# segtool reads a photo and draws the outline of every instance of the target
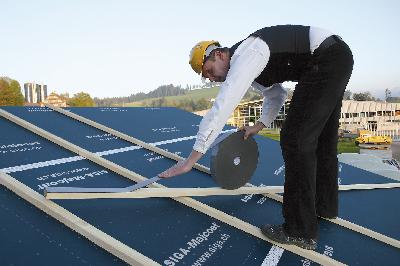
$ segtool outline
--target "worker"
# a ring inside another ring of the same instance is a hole
[[[265,224],[261,226],[262,233],[272,240],[284,244],[292,244],[307,249],[317,248],[318,228],[318,217],[333,218],[338,216],[338,172],[337,149],[339,119],[343,95],[352,72],[353,58],[350,48],[341,38],[327,30],[316,27],[297,25],[279,25],[263,28],[256,31],[230,48],[223,47],[216,41],[203,41],[195,45],[191,52],[189,62],[194,71],[213,82],[221,82],[219,93],[211,109],[201,121],[193,149],[188,157],[158,175],[164,178],[175,176],[188,172],[207,150],[221,131],[230,116],[250,86],[262,92],[264,97],[262,114],[255,125],[242,127],[245,139],[271,124],[277,115],[287,96],[287,90],[280,84],[286,81],[297,81],[287,116],[281,131],[281,139],[280,143],[285,164],[285,176],[283,206],[284,223],[279,225]]]

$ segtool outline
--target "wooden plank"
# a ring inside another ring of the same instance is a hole
[[[331,258],[319,253],[315,251],[303,249],[299,247],[292,245],[288,245],[279,243],[271,240],[265,236],[261,233],[261,229],[251,224],[241,220],[235,217],[218,210],[207,205],[197,201],[191,198],[182,198],[175,198],[176,201],[180,202],[185,205],[208,215],[218,220],[259,238],[268,242],[274,245],[282,248],[298,255],[306,258],[322,265],[346,265],[343,263],[335,260]]]
[[[53,106],[48,105],[46,106],[56,111],[64,114],[70,117],[109,133],[114,135],[119,136],[124,139],[133,143],[137,144],[136,141],[138,141],[141,143],[145,143],[124,134],[88,119],[72,113],[72,112]],[[393,243],[397,248],[398,242],[397,239],[393,242],[392,239],[379,233],[366,228],[362,227],[350,222],[343,222],[339,223],[332,221],[337,224],[354,231],[368,236],[378,240],[384,240],[384,242],[393,246]],[[385,184],[361,184],[343,185],[339,185],[339,191],[356,190],[383,189],[398,188],[400,187],[400,183],[387,183]],[[162,150],[164,154],[166,154],[168,158],[175,159],[175,154]],[[199,167],[201,168],[195,168],[206,173],[210,173],[210,169],[204,166]],[[282,196],[271,193],[268,193],[264,195],[271,198],[281,197]],[[139,145],[146,148],[150,145]],[[253,186],[252,184],[248,183],[247,186]],[[151,150],[153,151],[158,153],[157,150]]]
[[[233,195],[254,194],[277,193],[283,193],[283,186],[269,186],[267,187],[243,187],[233,190],[228,190],[216,187],[212,188],[142,188],[132,192],[114,193],[88,193],[70,192],[66,193],[60,192],[48,192],[44,195],[46,199],[85,199],[108,198],[140,198],[163,197],[173,198],[180,197],[205,196],[224,196]]]
[[[76,153],[81,156],[90,160],[95,163],[103,166],[112,171],[136,182],[145,181],[147,178],[132,172],[127,169],[120,166],[97,155],[86,150],[63,139],[40,128],[0,108],[0,115],[24,128],[29,130],[38,135],[64,148]]]
[[[260,228],[225,213],[200,202],[188,197],[173,198],[173,199],[185,205],[201,212],[224,223],[232,226],[236,228],[284,249],[323,265],[346,265],[320,253],[310,250],[306,250],[293,245],[287,245],[278,243],[267,238],[262,234]],[[90,152],[79,147],[32,124],[16,116],[9,113],[4,110],[0,109],[0,115],[9,120],[45,138],[94,162],[112,171],[137,182],[145,180],[146,178]],[[151,187],[166,188],[160,184],[155,183],[148,185]]]
[[[49,215],[56,219],[81,235],[85,237],[100,247],[106,250],[115,256],[132,265],[161,265],[156,262],[117,240],[65,209],[53,202],[46,200],[43,196],[17,180],[11,176],[0,171],[0,184],[6,187],[22,198],[29,202]]]
[[[367,236],[397,248],[400,248],[400,241],[389,237],[377,232],[345,220],[340,218],[331,219],[320,217],[326,220],[339,225],[346,228]],[[279,202],[283,203],[283,196],[272,193],[271,193],[263,195],[269,198],[273,199]]]
[[[252,187],[243,187],[233,190],[228,190],[216,187],[212,188],[144,188],[131,192],[104,193],[70,192],[66,193],[62,192],[49,192],[45,193],[45,199],[95,199],[104,198],[102,199],[110,198],[141,198],[164,197],[172,198],[181,197],[206,196],[224,196],[233,195],[254,194],[283,193],[283,186]],[[352,190],[380,189],[395,188],[400,188],[400,183],[387,183],[385,184],[365,184],[343,185],[339,185],[339,190],[343,191]]]
[[[333,219],[329,219],[325,218],[324,219],[336,224],[337,224],[350,229],[357,232],[368,236],[382,242],[397,248],[400,249],[400,241],[389,237],[380,233],[361,226],[351,222],[338,217],[338,218]]]
[[[91,126],[108,133],[118,137],[121,139],[142,147],[146,149],[157,153],[167,158],[178,161],[186,159],[176,154],[169,152],[155,146],[150,145],[147,143],[123,133],[86,118],[73,113],[69,111],[49,104],[45,104],[45,106],[53,110],[62,114]],[[197,163],[192,167],[203,172],[210,174],[210,169],[207,167]]]
[[[45,192],[45,199],[122,199],[145,198],[167,198],[190,197],[221,196],[228,196],[250,194],[283,193],[283,186],[268,186],[266,187],[243,187],[232,190],[228,190],[216,187],[210,188],[142,188],[132,192],[118,192],[114,193],[98,192],[93,193],[83,192],[70,192],[66,193],[62,192]],[[339,186],[339,190],[343,191],[350,190],[380,189],[395,188],[400,188],[400,183],[386,183],[384,184],[365,184],[343,185]]]
[[[361,190],[380,189],[385,189],[396,188],[400,188],[400,182],[396,183],[391,183],[373,184],[361,184],[343,185],[339,185],[339,189],[340,191],[355,190]]]
[[[145,143],[124,134],[88,119],[72,113],[72,112],[53,106],[48,105],[46,106],[56,111],[64,114],[70,117],[109,133],[118,136],[126,140],[136,144],[139,143]],[[332,222],[354,231],[384,242],[393,246],[398,247],[398,241],[390,238],[379,233],[366,228],[362,227],[350,222],[343,222],[339,223],[336,221],[330,221]],[[339,191],[356,190],[383,189],[398,188],[400,187],[400,183],[387,183],[385,184],[361,184],[343,185],[339,185]],[[162,156],[163,155],[169,158],[177,160],[175,154],[159,149],[163,152]],[[201,167],[197,169],[206,173],[210,173],[210,169],[206,167],[201,165]],[[280,197],[282,196],[271,193],[268,193],[264,195],[271,198],[276,197]],[[143,145],[137,144],[145,148],[154,147],[147,144]],[[158,150],[151,150],[158,153]],[[251,183],[246,185],[253,186]]]
[[[76,114],[72,112],[49,104],[45,104],[45,106],[55,111],[65,115],[71,118],[96,128],[105,132],[111,134],[129,142],[142,147],[146,149],[154,152],[167,158],[177,161],[185,159],[175,154],[151,145],[138,139],[132,137],[119,131],[113,129],[89,119]],[[350,185],[340,185],[339,190],[365,189],[384,188],[394,188],[399,187],[399,183],[390,183],[386,185],[388,186],[377,184],[370,184],[362,185],[364,184]],[[210,175],[210,168],[200,164],[195,164],[194,168]]]

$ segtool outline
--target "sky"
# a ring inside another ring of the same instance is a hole
[[[139,92],[148,92],[164,84],[182,85],[201,83],[199,76],[191,69],[188,63],[190,50],[198,41],[213,39],[228,47],[243,39],[256,30],[262,27],[281,24],[296,24],[316,26],[327,29],[341,36],[352,49],[355,63],[348,89],[353,92],[370,91],[374,96],[384,98],[384,89],[389,88],[394,96],[400,96],[400,15],[400,0],[377,0],[293,1],[284,0],[276,1],[259,0],[201,1],[182,0],[154,1],[115,0],[111,1],[95,0],[37,0],[33,1],[11,0],[0,0],[0,76],[8,76],[19,81],[21,85],[27,82],[36,82],[48,85],[48,91],[67,92],[71,95],[81,91],[87,92],[94,97],[109,97],[126,96]]]

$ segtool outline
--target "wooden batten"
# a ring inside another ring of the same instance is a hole
[[[92,126],[109,133],[117,136],[121,134],[125,138],[122,138],[138,145],[140,145],[135,142],[145,143],[139,140],[138,140],[112,129],[93,121],[75,114],[69,111],[54,106],[46,105],[48,107],[54,110]],[[373,238],[384,242],[393,246],[398,247],[398,241],[390,238],[374,231],[368,229],[342,219],[341,223],[336,222],[326,219],[344,227]],[[343,185],[339,185],[339,191],[358,190],[383,189],[398,188],[400,187],[400,183],[387,183],[385,184],[361,184]],[[156,152],[162,155],[166,154],[166,157],[179,161],[182,158],[174,159],[176,155],[167,151],[160,149],[163,153],[162,154],[152,149],[152,151]],[[278,195],[274,193],[268,193],[263,195],[276,200],[282,203],[282,196]],[[210,173],[210,169],[202,165],[196,169],[209,174]],[[154,147],[147,144],[142,146],[147,149],[147,147]],[[251,184],[247,184],[247,186],[254,186]]]
[[[43,196],[11,176],[0,171],[0,184],[4,186],[33,205],[67,226],[81,235],[85,237],[100,247],[106,250],[117,257],[132,265],[161,265],[133,249],[100,230],[52,201],[46,200]]]
[[[183,160],[184,158],[173,153],[164,150],[155,146],[149,144],[140,140],[123,133],[91,120],[73,113],[69,111],[49,104],[45,104],[45,106],[51,109],[81,122],[113,135],[131,143],[142,147],[150,151],[156,152],[158,154],[170,159],[177,161]],[[207,167],[197,163],[192,167],[203,172],[210,174],[210,169]]]
[[[185,205],[201,212],[224,223],[232,226],[242,231],[250,234],[258,238],[313,261],[322,265],[345,265],[345,264],[317,252],[310,250],[306,250],[296,246],[278,243],[267,238],[262,234],[260,228],[257,227],[228,214],[188,197],[173,198],[173,199]],[[86,150],[46,131],[16,116],[9,113],[4,110],[0,109],[0,115],[9,120],[65,148],[78,154],[114,172],[137,182],[138,182],[148,179],[101,157]],[[160,184],[154,183],[149,185],[149,187],[166,188]]]
[[[398,248],[400,248],[400,241],[389,237],[377,232],[345,220],[340,218],[338,218],[330,219],[321,217],[321,218],[346,228],[367,236],[375,239],[384,243],[392,246]],[[283,203],[283,196],[272,193],[271,193],[263,195],[269,198],[273,199],[279,202]],[[377,188],[383,188],[378,186]],[[369,188],[372,189],[374,188]]]
[[[205,196],[227,196],[249,194],[281,193],[283,192],[283,187],[279,186],[270,186],[268,187],[243,187],[233,190],[228,190],[216,187],[212,188],[142,188],[132,192],[112,193],[90,193],[68,192],[69,193],[61,192],[47,192],[45,195],[46,199],[85,199],[108,198],[141,198],[164,197],[173,198],[182,197]]]

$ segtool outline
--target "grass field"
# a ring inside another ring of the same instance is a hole
[[[213,88],[208,88],[192,90],[190,91],[186,94],[185,95],[171,96],[164,97],[165,101],[168,103],[178,102],[182,100],[189,99],[195,101],[197,101],[203,98],[207,100],[211,100],[212,98],[216,98],[217,95],[219,91],[219,87],[211,87]],[[160,99],[161,98],[150,98],[140,101],[138,101],[129,103],[125,103],[124,106],[129,107],[135,107],[146,106],[153,101]],[[250,97],[256,95],[256,93],[252,92],[250,92]]]
[[[338,154],[343,153],[359,153],[359,147],[355,145],[354,140],[355,139],[343,138],[339,138],[338,145]],[[280,140],[280,133],[276,131],[264,130],[258,134],[269,138],[278,141]]]
[[[186,95],[170,96],[164,97],[166,101],[171,102],[177,102],[184,99],[188,98],[193,100],[196,101],[201,99],[202,98],[209,100],[216,97],[218,93],[219,89],[219,87],[214,87],[210,88],[200,89],[189,91]],[[126,106],[136,107],[139,106],[145,106],[149,103],[160,98],[151,98],[140,101],[123,104]]]
[[[264,130],[263,130],[259,132],[259,135],[261,135],[272,139],[278,141],[280,140],[280,133],[276,131]]]
[[[338,153],[359,153],[360,148],[359,147],[355,145],[354,139],[346,138],[339,138],[338,147]]]

